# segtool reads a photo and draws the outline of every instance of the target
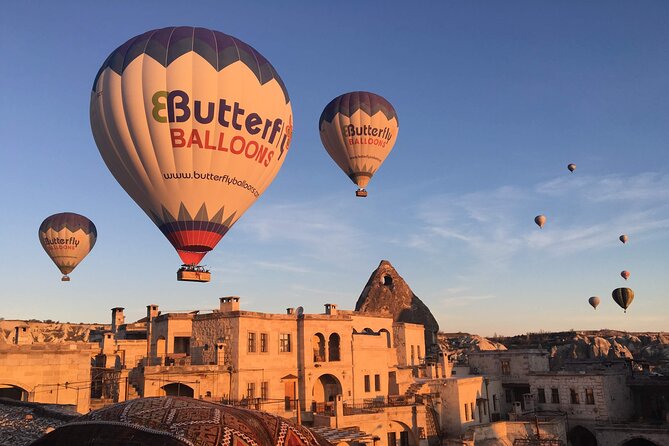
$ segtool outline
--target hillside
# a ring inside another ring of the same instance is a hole
[[[451,352],[450,357],[456,360],[464,359],[467,353],[475,351],[517,349],[522,348],[543,348],[550,352],[551,368],[558,369],[568,360],[581,360],[627,358],[644,361],[665,371],[669,364],[669,332],[627,332],[605,329],[589,331],[573,331],[549,333],[531,333],[508,337],[485,338],[480,336],[466,333],[439,333],[438,338],[442,348]]]

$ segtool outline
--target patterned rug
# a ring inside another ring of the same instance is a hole
[[[329,442],[305,427],[296,425],[280,417],[262,412],[239,408],[182,397],[156,397],[137,399],[109,406],[80,417],[37,440],[30,446],[72,446],[76,445],[97,446],[184,446],[332,446]]]

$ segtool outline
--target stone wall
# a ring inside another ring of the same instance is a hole
[[[16,386],[21,388],[28,392],[28,401],[59,404],[71,404],[76,406],[78,412],[83,413],[87,412],[89,408],[91,377],[91,360],[99,351],[97,344],[72,344],[65,344],[0,345],[0,384]]]

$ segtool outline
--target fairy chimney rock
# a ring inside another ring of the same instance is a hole
[[[377,268],[371,275],[356,304],[355,310],[359,312],[385,312],[392,315],[394,321],[421,324],[425,327],[425,345],[427,350],[436,343],[436,335],[439,329],[438,323],[428,308],[413,292],[404,280],[387,260],[382,260]]]

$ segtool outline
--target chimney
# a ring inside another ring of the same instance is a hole
[[[111,329],[112,333],[116,333],[119,326],[125,324],[124,313],[124,307],[115,307],[111,309],[112,313],[112,318]]]
[[[25,345],[32,344],[32,337],[28,326],[15,326],[15,332],[14,343],[18,345]]]
[[[224,297],[219,298],[220,304],[220,312],[226,312],[239,311],[239,304],[240,298],[236,296],[230,296]]]
[[[152,321],[155,317],[157,317],[159,313],[158,308],[159,306],[155,304],[149,304],[151,305],[147,305],[147,317],[148,321]]]
[[[326,315],[329,315],[333,316],[337,315],[337,305],[335,304],[327,303],[329,304],[325,304],[325,309]]]
[[[289,315],[293,315],[295,310],[293,309],[295,308],[287,308],[286,310],[286,314]]]

